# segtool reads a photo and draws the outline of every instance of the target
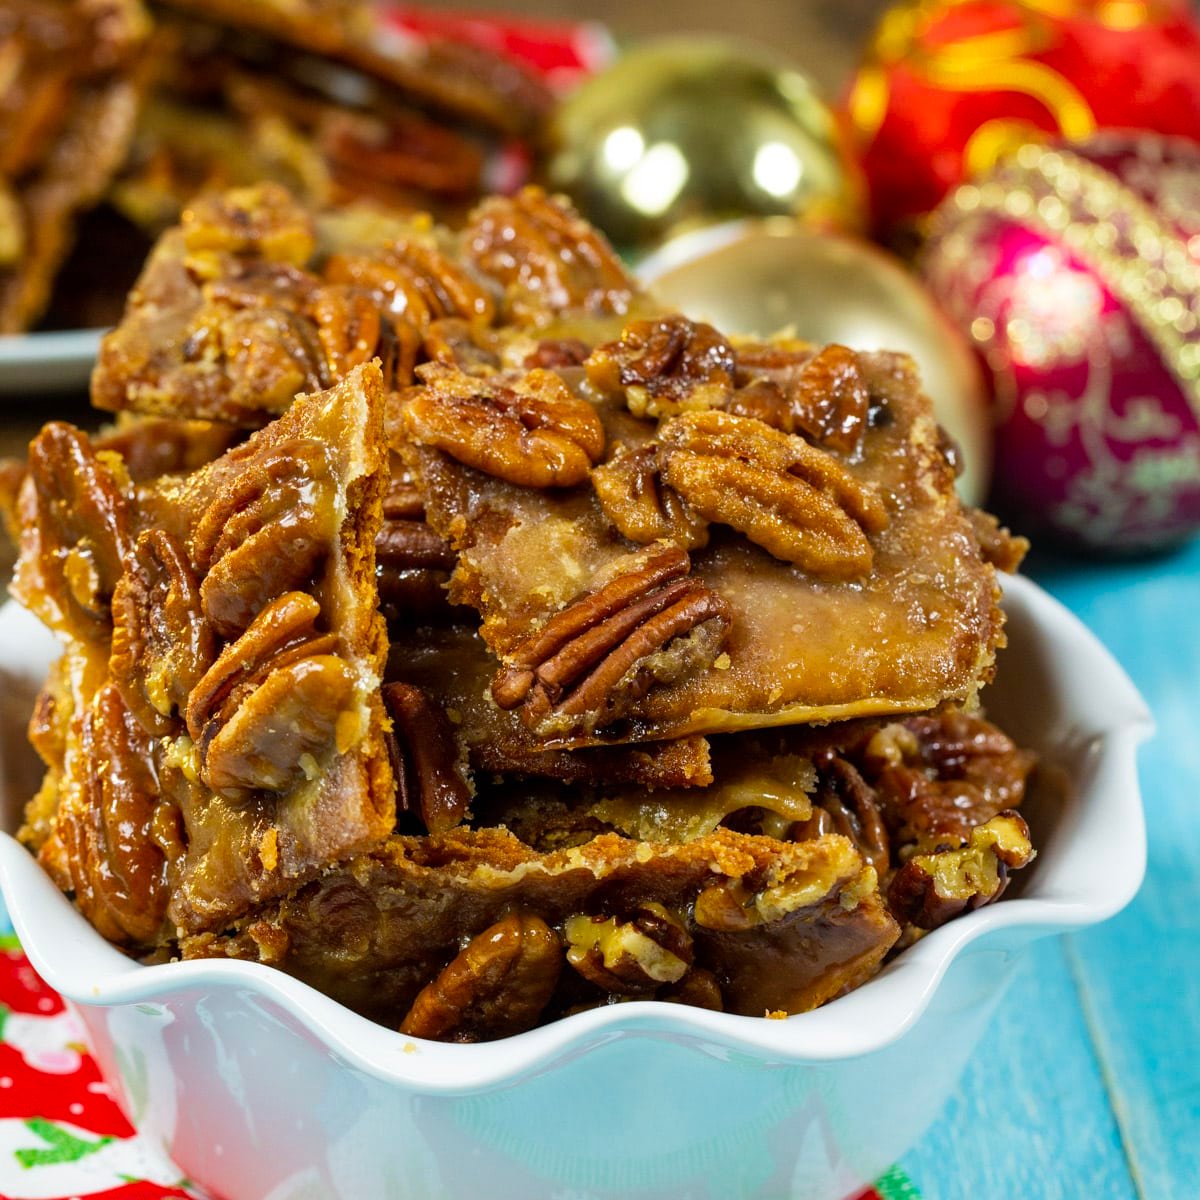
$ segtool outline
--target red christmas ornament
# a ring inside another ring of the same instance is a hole
[[[931,211],[954,185],[993,166],[1003,155],[1025,142],[1046,139],[1080,142],[1105,129],[1140,130],[1200,139],[1200,32],[1186,0],[912,0],[887,10],[844,104],[870,185],[873,222],[879,234],[893,235]]]
[[[1120,551],[1149,549],[1177,542],[1200,526],[1200,146],[1152,135],[1104,134],[1079,147],[1026,145],[976,182],[963,185],[935,212],[922,262],[923,274],[933,293],[982,353],[993,388],[995,428],[994,502],[1021,530],[1049,532],[1078,546]]]

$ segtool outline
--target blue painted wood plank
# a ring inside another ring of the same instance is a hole
[[[1149,865],[1146,883],[1134,904],[1114,921],[1072,939],[1069,954],[1080,987],[1083,1005],[1141,1196],[1148,1200],[1189,1200],[1200,1195],[1200,543],[1158,562],[1042,571],[1043,582],[1083,618],[1122,661],[1150,703],[1159,726],[1158,737],[1142,751],[1140,774],[1147,812]]]
[[[1050,939],[1031,948],[946,1110],[917,1147],[904,1158],[901,1164],[925,1200],[1114,1200],[1137,1200],[1119,1131],[1078,999],[1062,939]]]

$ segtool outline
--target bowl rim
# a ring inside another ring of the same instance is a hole
[[[1154,731],[1151,713],[1122,667],[1077,617],[1030,580],[1018,576],[1002,580],[1006,601],[1090,673],[1088,687],[1104,697],[1106,721],[1087,731],[1095,753],[1091,774],[1078,799],[1083,822],[1071,837],[1099,839],[1092,872],[1045,863],[1033,895],[1021,895],[970,913],[927,935],[860,988],[816,1010],[774,1021],[651,1001],[636,1001],[586,1011],[504,1040],[459,1046],[410,1038],[366,1019],[302,982],[262,963],[213,959],[142,965],[128,958],[96,933],[13,836],[0,833],[0,884],[21,946],[46,982],[73,1003],[85,1006],[160,1005],[181,994],[231,989],[274,1004],[334,1056],[383,1081],[428,1094],[462,1094],[500,1087],[621,1036],[660,1037],[697,1044],[710,1053],[748,1055],[762,1062],[781,1065],[829,1063],[873,1053],[900,1039],[923,1015],[950,967],[968,948],[1003,931],[1020,931],[1022,941],[1094,924],[1115,914],[1131,900],[1143,880],[1146,858],[1144,819],[1136,769],[1136,748]],[[1088,822],[1086,795],[1099,790],[1102,779],[1109,812]]]

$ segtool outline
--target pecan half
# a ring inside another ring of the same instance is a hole
[[[739,347],[737,357],[737,379],[742,388],[729,404],[729,411],[758,417],[787,433],[798,433],[823,446],[853,457],[859,450],[868,424],[871,396],[855,353],[842,345],[830,344],[814,354],[807,347],[799,351],[785,346],[751,345]],[[776,405],[767,400],[763,388],[775,390],[782,404]]]
[[[385,521],[423,518],[425,511],[422,496],[410,472],[402,466],[395,466],[383,499],[383,516]]]
[[[45,426],[29,447],[29,471],[36,500],[35,522],[40,543],[37,567],[41,574],[38,590],[47,592],[63,617],[78,635],[88,639],[108,636],[111,598],[132,547],[127,501],[112,473],[97,455],[86,435],[69,424],[55,422]],[[35,596],[26,594],[26,602],[39,611],[43,607]]]
[[[86,772],[78,802],[62,807],[55,827],[65,847],[76,903],[104,937],[120,944],[144,946],[154,944],[163,924],[167,900],[166,855],[155,837],[156,813],[162,802],[151,762],[148,737],[126,708],[117,688],[109,683],[99,690],[83,723],[80,748],[85,760],[97,768]]]
[[[876,732],[865,747],[861,769],[876,791],[880,810],[896,843],[901,846],[943,836],[966,838],[972,828],[1021,803],[1036,756],[1017,747],[1000,729],[980,717],[952,710],[935,716],[921,716],[890,724]]]
[[[446,571],[454,566],[455,556],[450,544],[421,519],[407,519],[396,518],[384,520],[376,540],[377,564],[401,569],[418,568],[440,568]]]
[[[431,834],[440,834],[459,824],[466,814],[473,793],[463,774],[460,752],[450,723],[443,708],[421,689],[405,683],[388,683],[382,687],[383,699],[394,724],[389,743],[393,759],[393,771],[397,784],[397,810],[416,814]]]
[[[369,292],[359,287],[331,284],[317,290],[306,306],[306,313],[313,320],[330,381],[343,379],[357,366],[375,357],[380,358],[386,386],[405,386],[410,383],[415,360],[416,340],[410,335],[407,347],[398,336],[393,322]]]
[[[552,996],[561,971],[563,955],[558,936],[538,916],[516,911],[472,938],[466,947],[419,993],[400,1026],[400,1033],[415,1037],[466,1042],[513,1035],[534,1026]]]
[[[324,278],[331,283],[350,284],[368,291],[388,313],[406,318],[417,331],[425,331],[434,320],[447,317],[461,317],[483,325],[490,324],[494,316],[494,304],[490,295],[464,268],[433,247],[414,239],[401,239],[382,252],[366,255],[343,252],[332,254],[324,267]]]
[[[1010,810],[998,814],[972,830],[959,846],[939,846],[929,853],[914,854],[896,873],[889,886],[887,896],[889,907],[898,920],[925,929],[933,929],[964,912],[981,907],[998,899],[1008,885],[1009,871],[1025,867],[1035,857],[1027,824],[1017,813]]]
[[[727,603],[699,581],[687,578],[691,563],[685,551],[674,547],[656,552],[594,592],[586,593],[549,619],[541,629],[515,648],[492,684],[492,696],[503,709],[522,705],[521,717],[534,729],[547,731],[577,725],[592,729],[620,717],[654,685],[671,683],[714,661],[731,623]]]
[[[869,573],[874,558],[868,534],[880,532],[888,523],[888,513],[875,487],[858,479],[830,455],[798,438],[772,429],[755,420],[717,411],[683,414],[666,422],[660,432],[660,468],[663,479],[703,518],[734,527],[779,559],[792,562],[819,576],[839,580],[858,579]]]
[[[414,519],[386,517],[376,541],[376,578],[381,607],[388,620],[429,616],[446,607],[448,582],[456,560],[451,546],[418,517]]]
[[[591,405],[574,395],[554,373],[535,369],[512,385],[492,379],[483,379],[437,364],[429,364],[418,371],[426,386],[410,389],[404,411],[406,430],[414,442],[437,447],[470,467],[522,486],[543,488],[571,486],[585,480],[591,467],[603,454],[605,439],[603,427]]]
[[[635,321],[623,328],[620,339],[597,347],[585,363],[589,382],[607,394],[623,394],[628,407],[635,416],[656,419],[678,413],[720,407],[728,401],[733,389],[735,358],[733,346],[710,325],[693,322],[678,314],[661,318]]]
[[[890,868],[890,848],[887,829],[879,810],[878,797],[854,765],[831,750],[817,756],[819,786],[812,818],[793,829],[795,840],[813,839],[829,833],[838,833],[850,839],[863,857],[882,879]]]
[[[352,668],[336,654],[338,636],[318,633],[315,626],[321,607],[313,597],[293,591],[268,604],[236,641],[226,646],[189,695],[186,712],[188,730],[199,751],[201,779],[216,791],[236,794],[246,790],[284,791],[317,771],[321,754],[354,732],[342,718],[352,717],[355,683]]]
[[[182,547],[174,536],[160,528],[142,533],[114,593],[112,605],[114,627],[109,669],[127,706],[149,733],[169,733],[171,715],[185,706],[190,692],[216,656],[214,634],[203,614],[197,581]]]
[[[513,197],[489,197],[474,214],[464,236],[468,259],[484,274],[496,280],[505,291],[505,307],[516,320],[539,323],[573,308],[596,314],[625,312],[636,290],[621,263],[603,237],[574,211],[565,200],[549,196],[538,187],[527,187]]]
[[[702,547],[708,542],[708,523],[694,512],[673,489],[662,483],[658,476],[658,449],[653,443],[635,448],[618,446],[613,457],[591,471],[591,481],[604,513],[623,536],[636,543],[647,544],[662,540],[690,549]]]
[[[350,180],[375,182],[391,191],[408,188],[454,196],[472,196],[480,192],[483,155],[478,143],[462,133],[412,111],[394,108],[385,115],[333,109],[324,116],[319,125],[319,148],[337,168],[338,179],[344,187]]]
[[[329,551],[338,530],[325,447],[313,440],[292,440],[267,454],[256,470],[244,472],[215,496],[198,522],[192,538],[191,553],[198,573],[205,575],[200,589],[205,615],[223,637],[238,636],[267,603],[286,592],[306,586]]]
[[[653,991],[663,984],[680,984],[695,959],[692,939],[682,921],[657,902],[647,901],[625,920],[580,914],[569,918],[562,927],[568,945],[566,960],[580,975],[605,991],[620,994],[635,994]]]

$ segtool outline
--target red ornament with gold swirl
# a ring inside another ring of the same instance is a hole
[[[886,10],[846,99],[845,111],[869,184],[874,228],[882,235],[893,236],[917,226],[955,184],[994,165],[1004,154],[1031,140],[1080,142],[1105,129],[1141,130],[1200,139],[1200,28],[1188,0],[909,0]]]
[[[995,500],[1022,530],[1044,530],[1078,546],[1116,551],[1146,550],[1179,541],[1200,526],[1200,148],[1190,142],[1148,135],[1102,134],[1079,146],[1027,144],[976,180],[957,189],[935,213],[921,265],[924,277],[941,304],[971,338],[985,360],[994,392],[996,431]]]

